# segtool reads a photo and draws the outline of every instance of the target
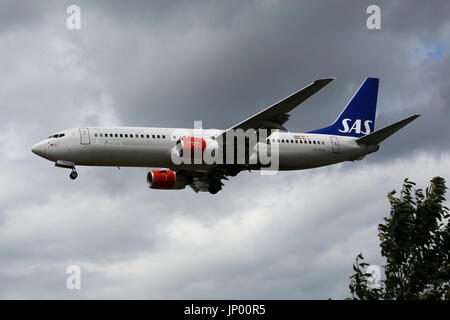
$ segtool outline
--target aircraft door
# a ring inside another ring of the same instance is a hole
[[[336,154],[339,154],[339,143],[337,137],[329,137],[331,138],[332,152]]]
[[[90,144],[89,128],[81,128],[79,129],[80,133],[80,138],[81,144],[87,145],[85,144]]]

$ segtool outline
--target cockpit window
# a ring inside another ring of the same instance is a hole
[[[48,137],[47,139],[54,138],[60,138],[65,136],[65,134],[63,133],[59,133],[61,134],[55,134]]]

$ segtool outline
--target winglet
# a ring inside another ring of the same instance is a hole
[[[357,144],[376,145],[380,143],[387,138],[405,126],[420,116],[421,115],[415,115],[404,119],[386,127],[371,133],[356,140]]]

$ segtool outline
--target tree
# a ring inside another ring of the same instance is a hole
[[[415,183],[405,179],[401,193],[399,197],[395,197],[396,191],[394,190],[387,195],[391,207],[390,216],[384,219],[384,223],[378,226],[381,251],[382,256],[386,258],[386,263],[383,267],[385,275],[378,288],[371,285],[372,274],[363,271],[369,264],[365,262],[362,254],[358,255],[353,266],[354,273],[351,277],[349,288],[353,299],[395,299],[399,300],[430,299],[450,299],[450,229],[448,208],[444,206],[446,187],[444,178],[434,177],[424,195],[422,189],[414,189]]]

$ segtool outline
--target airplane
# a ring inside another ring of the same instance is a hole
[[[78,175],[75,166],[146,167],[159,169],[147,172],[147,186],[152,189],[179,190],[189,186],[196,192],[209,192],[214,195],[224,187],[224,181],[244,170],[269,170],[280,171],[310,169],[347,161],[361,160],[368,154],[378,151],[381,142],[420,116],[414,115],[375,131],[375,117],[378,93],[379,79],[369,77],[364,81],[338,117],[332,124],[323,128],[303,133],[290,132],[283,125],[290,118],[288,113],[336,78],[318,79],[307,86],[249,118],[225,130],[211,129],[140,127],[87,127],[67,129],[54,134],[32,146],[32,152],[55,163],[56,167],[71,169],[70,178],[75,180]],[[200,161],[186,161],[179,163],[174,161],[174,155],[186,158],[206,154],[208,149],[225,161],[207,162],[200,157]],[[256,139],[251,139],[247,136],[242,140],[227,140],[228,134],[240,131],[254,132]],[[277,165],[272,168],[261,160],[263,153],[274,155]],[[238,157],[240,147],[243,151]]]

